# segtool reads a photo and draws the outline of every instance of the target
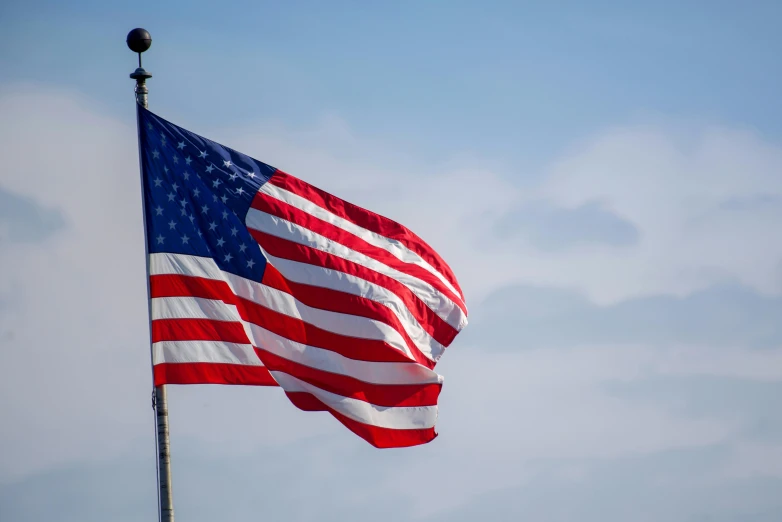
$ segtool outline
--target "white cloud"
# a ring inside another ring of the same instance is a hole
[[[746,479],[759,476],[766,477],[782,478],[782,444],[741,443],[737,445],[729,460],[723,467],[721,475],[725,477]]]
[[[66,228],[45,242],[13,245],[0,251],[0,293],[6,296],[10,313],[4,317],[4,329],[12,336],[0,353],[0,395],[5,422],[2,429],[4,448],[0,468],[8,475],[91,455],[101,456],[122,446],[125,430],[136,433],[150,423],[147,395],[149,360],[145,347],[145,317],[136,310],[144,305],[142,224],[138,210],[139,186],[133,167],[137,161],[132,147],[133,129],[86,108],[86,102],[73,95],[19,88],[0,96],[0,154],[3,158],[2,188],[62,211]]]
[[[592,297],[602,301],[613,301],[633,295],[658,292],[682,295],[726,279],[738,280],[760,292],[778,294],[782,291],[782,242],[770,240],[777,234],[775,225],[782,217],[782,205],[748,205],[745,209],[726,208],[725,202],[763,197],[782,198],[782,146],[766,142],[758,135],[749,131],[717,127],[691,130],[683,135],[674,128],[656,127],[632,127],[612,130],[586,142],[551,167],[545,181],[534,193],[564,207],[574,207],[590,201],[603,201],[619,216],[635,224],[641,233],[640,245],[632,249],[588,248],[573,259],[553,259],[551,265],[534,267],[541,283],[556,284],[566,280],[587,290]]]
[[[759,290],[778,293],[781,251],[768,219],[775,209],[747,210],[738,216],[718,207],[726,199],[780,194],[780,151],[753,135],[722,130],[702,132],[687,148],[661,128],[615,130],[590,141],[553,166],[541,186],[526,190],[482,167],[440,168],[396,160],[379,146],[368,146],[337,121],[305,134],[286,131],[274,126],[257,130],[201,132],[355,202],[400,220],[433,244],[453,266],[474,306],[491,290],[515,282],[580,288],[602,302],[653,292],[685,293],[722,277],[738,279]],[[9,308],[0,309],[0,330],[13,336],[0,341],[0,447],[0,481],[69,461],[81,461],[113,455],[139,437],[151,437],[150,380],[136,140],[132,122],[118,123],[74,94],[23,87],[0,92],[0,157],[5,159],[0,187],[61,211],[67,227],[42,243],[18,245],[0,251],[0,299],[12,297]],[[683,418],[654,403],[639,404],[610,394],[601,386],[608,380],[630,380],[651,372],[691,374],[706,373],[778,381],[778,355],[771,351],[748,354],[740,347],[716,356],[699,347],[589,346],[487,355],[478,344],[473,351],[457,342],[440,367],[446,378],[438,440],[426,447],[403,451],[410,465],[389,471],[387,488],[413,497],[420,513],[452,507],[481,492],[524,483],[528,462],[542,458],[567,459],[602,458],[724,443],[740,435],[742,419],[713,417]],[[247,453],[255,448],[325,434],[353,437],[327,416],[296,411],[278,390],[180,387],[171,391],[174,444],[190,437],[216,452]],[[562,207],[575,207],[596,199],[641,230],[638,246],[590,246],[564,252],[542,252],[523,242],[499,243],[490,238],[494,220],[521,203],[542,198]],[[415,481],[438,469],[437,499]]]

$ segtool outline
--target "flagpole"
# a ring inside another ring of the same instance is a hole
[[[153,399],[153,407],[156,412],[156,442],[158,458],[157,469],[158,500],[159,518],[160,522],[174,522],[174,513],[172,497],[169,430],[166,386],[154,386]],[[138,68],[130,74],[130,78],[136,80],[135,95],[137,104],[148,109],[148,90],[145,81],[153,76],[142,68],[141,54],[151,47],[151,36],[145,29],[137,28],[129,33],[126,40],[128,47],[134,52],[138,53]],[[142,164],[140,124],[137,110],[137,125],[139,144],[139,165],[141,170],[142,210],[144,225],[144,243],[145,249],[148,316],[150,323],[150,351],[151,349],[151,315],[149,255],[147,239],[146,214],[144,195],[143,170]],[[152,357],[153,377],[154,382],[154,361]]]

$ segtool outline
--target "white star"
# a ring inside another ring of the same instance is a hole
[[[206,172],[209,173],[211,173],[214,169],[215,168],[212,163],[206,168]]]
[[[203,205],[201,209],[202,213],[205,214],[208,212],[209,208],[207,205]]]
[[[201,238],[203,235],[200,229],[198,231],[197,229],[198,236]]]
[[[225,244],[225,240],[221,238],[219,238],[217,242],[217,246],[220,247],[221,247]]]
[[[243,242],[239,247],[239,251],[242,253],[244,253],[247,247],[246,246]]]
[[[210,231],[214,231],[217,227],[217,224],[215,222],[211,222],[209,225],[209,229]]]
[[[229,252],[224,258],[224,262],[230,262],[233,257]]]
[[[173,162],[176,164],[178,164],[178,160],[179,161],[177,156],[173,156]]]
[[[187,214],[187,210],[183,207],[181,210],[181,214],[182,216],[186,216]]]
[[[187,205],[187,200],[183,198],[180,202],[181,206],[184,207]]]
[[[196,198],[200,196],[200,191],[197,187],[195,190],[194,188],[193,194]]]
[[[172,186],[173,190],[178,190],[179,186],[177,183],[174,183]]]
[[[168,167],[164,165],[164,172],[167,174],[169,171]]]
[[[181,239],[183,244],[188,244],[190,238],[186,235],[184,235]]]
[[[189,180],[190,174],[186,171],[183,172],[183,177],[185,180]]]
[[[175,193],[171,193],[169,194],[168,195],[168,200],[169,202],[173,202],[175,200],[176,196],[176,194]]]
[[[218,187],[221,183],[222,182],[218,179],[215,179],[212,183],[213,188],[218,188]]]
[[[171,230],[175,229],[176,225],[176,222],[172,220],[168,223],[170,230]]]
[[[204,158],[208,157],[207,156],[207,152],[205,149],[203,152],[199,152],[199,157]]]
[[[164,147],[166,144],[166,138],[163,134],[161,137],[161,142]]]
[[[189,166],[191,164],[192,160],[190,156],[187,156],[185,160],[187,165]]]
[[[182,141],[177,144],[177,149],[181,150],[184,149],[185,145],[185,143],[186,142]]]
[[[236,236],[238,232],[238,228],[237,230],[234,226],[231,230],[231,234],[232,236]]]
[[[154,181],[155,187],[160,187],[162,183],[162,180],[158,178],[154,178],[156,179],[152,181]]]
[[[226,204],[228,200],[228,197],[224,195],[220,198],[224,204]]]
[[[155,210],[157,216],[161,216],[163,212],[163,208],[158,205],[154,210]]]
[[[159,235],[156,239],[158,244],[163,244],[165,238],[161,235]]]
[[[158,159],[160,155],[159,151],[156,148],[153,152],[153,157],[156,159]]]
[[[150,131],[151,129],[152,131],[153,127],[151,123],[147,123],[147,126]]]
[[[252,179],[254,179],[254,178],[256,174],[252,171],[248,171],[247,175]]]
[[[231,180],[231,181],[235,181],[235,180],[238,176],[238,174],[234,172],[229,176]]]
[[[230,168],[231,166],[232,165],[230,160],[224,160],[223,162],[225,167]]]
[[[227,211],[223,211],[222,213],[222,217],[224,220],[228,218],[228,213]]]
[[[239,187],[236,191],[237,194],[241,195],[245,192],[243,188],[241,187]]]
[[[253,268],[254,264],[255,264],[254,260],[250,259],[247,263],[247,268]]]
[[[191,223],[191,224],[193,223],[195,218],[192,214],[188,216]]]
[[[218,196],[215,194],[213,194],[213,201],[216,202],[218,201]]]

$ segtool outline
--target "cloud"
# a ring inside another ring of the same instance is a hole
[[[432,521],[460,521],[479,520],[508,521],[530,519],[554,522],[577,520],[593,522],[630,520],[640,522],[664,520],[674,522],[714,521],[725,522],[736,520],[759,522],[772,522],[782,517],[782,504],[777,493],[782,484],[782,479],[752,478],[714,479],[722,463],[732,458],[732,450],[723,446],[713,446],[696,450],[675,450],[610,460],[550,461],[542,460],[528,464],[534,471],[522,488],[507,488],[484,493],[466,505],[431,518]]]
[[[720,209],[728,211],[738,212],[779,211],[782,207],[782,197],[774,195],[764,194],[751,196],[728,198],[720,205]]]
[[[578,245],[594,243],[618,247],[634,245],[639,239],[639,231],[633,224],[606,210],[601,202],[591,201],[574,208],[558,208],[545,203],[532,203],[513,210],[501,218],[496,225],[497,234],[500,239],[507,239],[525,235],[532,246],[544,251],[562,251]]]
[[[48,237],[64,226],[63,217],[59,212],[39,206],[34,200],[28,197],[22,197],[0,188],[0,244],[8,242],[16,242],[39,241]]]
[[[668,471],[655,476],[655,462],[667,455],[696,455],[708,448],[726,448],[713,467],[721,472],[696,500],[737,487],[741,494],[725,513],[763,517],[779,506],[746,484],[769,490],[777,484],[759,463],[778,462],[779,444],[774,416],[764,426],[761,411],[746,407],[742,415],[702,404],[704,391],[685,392],[685,406],[641,383],[662,379],[725,378],[739,388],[753,391],[782,381],[782,355],[772,347],[778,338],[780,256],[770,219],[777,215],[779,148],[750,133],[705,128],[685,139],[661,127],[615,129],[592,138],[552,164],[538,184],[523,187],[479,164],[425,165],[358,138],[340,121],[329,120],[305,133],[270,124],[247,129],[195,129],[365,206],[404,222],[433,244],[453,266],[466,290],[474,321],[437,367],[446,376],[437,440],[427,447],[385,452],[373,450],[324,415],[297,411],[278,390],[191,386],[170,389],[176,503],[185,518],[214,518],[213,508],[231,506],[237,519],[253,516],[279,498],[295,519],[378,517],[413,520],[489,512],[489,503],[501,502],[504,511],[543,520],[572,515],[561,499],[568,496],[596,521],[631,509],[633,501],[609,508],[634,468],[669,484],[650,489],[649,481],[629,482],[625,497],[656,505],[685,480]],[[125,125],[73,93],[22,86],[0,90],[0,153],[5,163],[0,189],[27,203],[10,219],[34,223],[24,209],[47,209],[65,223],[32,241],[0,249],[0,331],[11,335],[0,337],[0,508],[20,518],[43,518],[58,512],[85,521],[120,509],[129,521],[149,516],[137,503],[154,503],[149,464],[132,464],[153,457],[149,359],[136,143],[131,114]],[[39,510],[29,496],[43,486],[73,495],[51,495]],[[692,515],[717,512],[680,506],[652,513]],[[520,233],[509,241],[494,234],[499,222],[511,233],[516,218]],[[126,494],[110,489],[119,471],[129,476]],[[91,499],[87,489],[110,488],[102,499]],[[300,502],[301,497],[322,490],[320,502]],[[525,341],[524,350],[494,350]],[[708,471],[698,470],[692,479],[705,480]],[[538,231],[532,217],[543,217]]]
[[[132,129],[86,109],[83,100],[59,93],[18,89],[0,96],[0,144],[4,165],[2,189],[28,203],[11,209],[13,219],[36,227],[30,208],[48,208],[69,225],[33,242],[14,244],[0,251],[0,263],[4,268],[0,283],[0,295],[8,296],[8,305],[0,320],[9,337],[0,342],[0,411],[11,423],[3,423],[0,433],[5,450],[0,457],[0,467],[7,476],[91,454],[99,456],[117,449],[116,432],[121,446],[122,430],[102,434],[99,426],[127,421],[132,425],[136,414],[145,411],[128,393],[128,382],[145,374],[144,359],[133,356],[144,342],[144,317],[131,310],[144,302],[144,288],[133,281],[144,280],[137,248],[142,245],[138,219],[132,219],[138,199],[137,181],[127,175],[135,159],[123,143],[133,138]],[[89,400],[100,389],[100,401]],[[94,417],[85,413],[94,408]]]
[[[54,518],[64,522],[88,522],[109,519],[124,522],[156,519],[156,490],[154,453],[141,451],[140,447],[111,457],[107,460],[93,463],[72,463],[37,473],[10,483],[0,484],[0,520],[41,520]]]
[[[671,375],[660,374],[631,381],[610,381],[605,384],[605,388],[613,395],[638,404],[651,402],[666,404],[666,410],[677,415],[693,418],[725,414],[750,417],[766,428],[770,427],[766,422],[776,416],[775,407],[775,397],[779,397],[782,390],[782,380],[770,381],[730,377],[703,375]],[[756,426],[749,427],[754,432]]]
[[[588,344],[612,344],[623,343],[692,344],[716,348],[723,347],[782,348],[782,297],[764,295],[742,286],[726,284],[707,288],[682,297],[671,295],[659,295],[634,298],[603,306],[591,302],[584,294],[572,290],[516,285],[494,292],[481,303],[472,318],[471,328],[464,333],[464,338],[480,340],[481,349],[514,350],[551,346],[561,347]]]
[[[782,167],[782,146],[767,142],[753,131],[720,127],[707,127],[695,131],[669,127],[636,126],[609,130],[585,141],[551,166],[543,182],[532,191],[535,196],[560,207],[575,208],[592,201],[602,201],[611,212],[634,225],[640,232],[640,243],[631,250],[618,251],[610,248],[583,249],[575,259],[543,257],[532,260],[530,271],[523,279],[539,285],[574,286],[587,292],[590,297],[604,303],[645,294],[669,293],[683,295],[732,279],[759,292],[778,295],[782,292],[782,243],[767,240],[775,234],[775,225],[782,217],[782,206],[770,203],[782,198],[782,178],[777,174]],[[741,213],[729,207],[737,201],[745,202]]]
[[[704,418],[681,422],[665,414],[654,399],[655,381],[649,381],[650,396],[639,402],[628,389],[611,389],[604,395],[587,384],[594,379],[600,353],[595,350],[582,357],[563,356],[547,363],[543,352],[534,357],[504,360],[508,372],[493,374],[479,366],[485,380],[503,378],[517,368],[527,368],[499,397],[503,409],[487,408],[487,400],[498,392],[477,381],[474,391],[478,394],[456,420],[451,412],[441,441],[425,448],[377,452],[337,433],[236,453],[191,437],[174,438],[174,495],[178,517],[199,522],[221,517],[236,519],[256,517],[301,520],[474,520],[477,515],[489,520],[517,520],[521,516],[543,520],[572,520],[575,515],[583,521],[626,520],[636,512],[650,520],[688,521],[697,516],[769,520],[782,509],[777,491],[782,482],[778,466],[779,447],[734,442],[713,414],[726,394],[715,397],[711,407],[697,413]],[[93,464],[74,463],[56,470],[47,470],[0,487],[0,519],[43,519],[56,512],[61,520],[99,521],[115,510],[120,520],[144,520],[155,507],[153,455],[146,439],[134,441],[131,450]],[[745,392],[726,407],[743,419],[733,423],[737,432],[756,415],[750,407],[759,395]],[[624,356],[621,363],[601,375],[626,375],[634,356]],[[708,394],[685,393],[679,403],[708,401]],[[214,422],[213,411],[206,410],[201,423]],[[671,400],[687,385],[683,382],[668,395]],[[555,379],[558,363],[569,360],[560,371],[562,378]],[[572,391],[564,383],[572,378],[578,382]],[[688,417],[691,409],[675,411],[677,416]]]

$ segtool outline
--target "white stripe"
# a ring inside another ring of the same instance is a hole
[[[421,384],[442,382],[442,377],[433,371],[415,362],[406,363],[392,362],[360,361],[348,358],[332,351],[300,343],[286,338],[249,321],[242,320],[235,306],[227,304],[222,301],[190,297],[153,298],[153,319],[200,319],[234,321],[242,324],[251,342],[255,346],[289,360],[306,366],[337,374],[353,377],[362,381],[375,384]]]
[[[462,329],[467,324],[467,319],[464,313],[454,301],[425,281],[395,269],[337,242],[331,240],[307,228],[251,207],[244,221],[248,227],[295,243],[309,246],[321,251],[358,264],[369,269],[388,276],[404,285],[424,302],[428,307],[456,330]]]
[[[172,253],[153,253],[149,255],[150,267],[150,275],[163,275],[167,274],[182,275],[219,280],[223,280],[223,273],[216,264],[212,258]]]
[[[272,375],[281,387],[287,392],[309,392],[322,402],[334,410],[357,422],[382,428],[399,429],[424,429],[431,428],[435,425],[437,418],[437,406],[403,407],[384,407],[375,405],[359,400],[342,396],[328,392],[283,372],[271,371]]]
[[[235,294],[261,304],[276,302],[274,309],[307,322],[325,330],[361,338],[381,339],[396,347],[400,348],[412,358],[407,345],[399,333],[392,327],[379,321],[351,315],[311,308],[297,300],[289,301],[290,295],[241,277],[221,271],[211,258],[169,253],[150,254],[150,275],[174,274],[199,277],[226,282]],[[367,298],[385,306],[392,311],[411,340],[423,354],[433,360],[437,360],[445,348],[425,331],[397,295],[386,289],[357,277],[316,266],[277,258],[263,252],[271,264],[291,281],[327,288]],[[279,300],[270,299],[263,302],[264,295],[277,292]]]
[[[418,254],[410,249],[398,240],[388,238],[382,235],[364,228],[350,221],[339,216],[303,197],[271,183],[265,183],[258,191],[280,201],[287,203],[294,207],[359,237],[368,243],[385,250],[403,262],[416,265],[424,269],[436,277],[450,290],[464,301],[464,297],[448,279]]]
[[[224,363],[251,366],[263,366],[252,346],[248,344],[241,344],[216,341],[160,341],[153,344],[153,364],[168,363]]]
[[[235,306],[227,304],[222,301],[195,297],[166,297],[151,299],[152,320],[163,319],[206,319],[224,321],[240,321],[241,319]]]

